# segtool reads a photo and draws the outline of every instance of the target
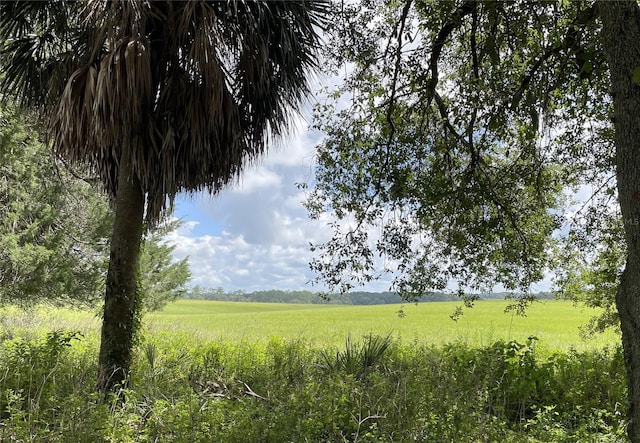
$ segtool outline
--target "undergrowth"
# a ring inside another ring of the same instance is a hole
[[[106,402],[94,393],[98,340],[68,331],[56,331],[39,338],[5,338],[0,344],[0,441],[26,442],[424,442],[614,442],[625,441],[626,392],[623,361],[620,349],[556,354],[540,359],[536,354],[536,339],[532,337],[524,343],[500,341],[482,349],[456,343],[440,347],[401,343],[389,337],[368,336],[359,341],[350,339],[342,350],[318,350],[302,341],[285,341],[275,337],[263,344],[213,343],[194,345],[187,334],[155,335],[144,338],[136,350],[130,386],[122,401]]]

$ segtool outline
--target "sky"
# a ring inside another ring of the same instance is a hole
[[[190,284],[208,288],[222,287],[226,291],[241,290],[247,292],[273,289],[323,291],[325,287],[310,284],[316,276],[310,269],[309,264],[313,257],[309,245],[323,243],[331,238],[332,230],[327,223],[332,221],[328,213],[318,220],[311,220],[303,204],[307,191],[299,188],[296,184],[312,182],[316,147],[321,141],[323,133],[309,129],[311,111],[307,108],[296,118],[291,131],[258,162],[244,170],[237,185],[224,190],[215,197],[205,193],[177,196],[174,216],[183,220],[183,226],[167,236],[166,241],[175,245],[174,258],[178,261],[188,256],[192,278]],[[384,274],[381,279],[355,289],[376,292],[389,291],[393,274]],[[548,274],[545,279],[532,287],[533,292],[550,290],[553,276]],[[333,86],[339,81],[335,78],[324,78],[323,84]],[[311,97],[309,101],[311,105],[324,97]],[[494,291],[501,292],[504,288],[496,287]]]
[[[326,287],[310,284],[316,276],[308,266],[313,257],[309,245],[323,243],[331,238],[330,217],[327,213],[320,220],[311,220],[303,204],[308,190],[300,189],[296,184],[312,182],[316,147],[321,141],[323,133],[309,129],[309,120],[301,115],[296,121],[293,130],[256,163],[245,169],[237,185],[224,190],[215,197],[205,193],[177,196],[174,217],[182,219],[183,226],[166,237],[167,242],[175,245],[174,258],[178,261],[188,256],[192,278],[190,284],[208,288],[222,287],[226,291],[241,290],[247,292],[273,289],[323,291]],[[389,290],[393,276],[384,273],[382,278],[356,290],[380,292]],[[553,276],[547,275],[544,281],[532,286],[533,292],[550,290]],[[500,286],[493,291],[503,291]]]
[[[183,220],[184,225],[165,239],[175,246],[174,257],[177,261],[188,256],[192,275],[191,285],[207,288],[221,287],[226,291],[241,290],[247,292],[273,289],[323,291],[326,287],[309,284],[315,275],[308,266],[313,256],[308,243],[321,243],[331,238],[330,218],[328,214],[319,220],[310,220],[303,204],[307,191],[300,189],[297,184],[313,180],[314,150],[323,134],[308,129],[309,123],[301,117],[297,122],[297,128],[276,147],[272,148],[261,161],[245,169],[238,184],[223,191],[216,197],[203,192],[192,196],[182,195],[177,198],[174,216]],[[389,290],[392,275],[356,289],[377,292]],[[532,288],[534,292],[550,290],[551,275]],[[493,288],[498,292],[504,288]]]
[[[309,247],[309,242],[318,243],[328,240],[332,233],[327,224],[328,218],[311,221],[304,206],[305,191],[298,188],[295,184],[312,180],[315,146],[321,141],[322,133],[309,130],[309,123],[301,116],[296,123],[296,128],[256,164],[245,169],[238,185],[225,190],[215,197],[203,192],[194,196],[182,195],[177,198],[174,216],[183,220],[183,226],[167,237],[167,241],[175,245],[174,258],[181,259],[188,256],[192,275],[191,286],[221,287],[227,291],[242,290],[247,292],[272,289],[322,291],[325,287],[313,286],[309,283],[315,276],[308,267],[312,257]],[[380,281],[367,286],[364,290],[379,291],[389,290],[389,281]]]

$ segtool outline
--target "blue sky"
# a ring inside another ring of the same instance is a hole
[[[321,290],[325,288],[307,284],[314,276],[308,266],[311,259],[309,242],[319,243],[330,238],[331,232],[327,224],[330,219],[310,220],[304,207],[305,192],[297,187],[297,183],[310,181],[312,177],[315,147],[321,139],[321,133],[307,130],[308,124],[300,117],[296,130],[270,151],[260,162],[245,169],[239,184],[213,197],[205,193],[177,198],[174,216],[183,219],[184,226],[168,236],[167,240],[177,246],[174,253],[177,260],[189,256],[193,285],[208,287],[222,287],[226,290],[242,290],[249,291],[271,289],[294,290]],[[382,281],[373,284],[365,289],[377,291],[388,290],[389,282]]]
[[[207,287],[221,287],[228,291],[239,290],[250,291],[271,289],[316,291],[326,289],[308,284],[316,276],[308,269],[312,256],[308,243],[322,243],[331,237],[332,232],[327,223],[331,221],[329,214],[319,220],[310,220],[303,204],[306,194],[295,184],[312,181],[316,147],[323,134],[308,129],[308,122],[302,117],[298,117],[291,133],[268,151],[261,161],[246,168],[238,184],[213,197],[206,193],[179,196],[176,200],[174,216],[183,220],[185,225],[167,237],[167,241],[175,245],[174,255],[177,260],[189,256],[192,284]],[[385,291],[389,289],[391,276],[387,276],[386,280],[376,281],[361,289],[372,291]],[[548,277],[544,282],[534,286],[534,291],[549,290],[550,282]]]
[[[317,94],[309,99],[301,115],[293,119],[291,132],[268,151],[260,161],[244,170],[238,184],[213,197],[205,193],[189,196],[179,196],[176,200],[174,216],[183,220],[185,225],[167,237],[167,241],[176,245],[174,255],[177,260],[189,256],[192,279],[191,284],[206,287],[221,287],[228,291],[237,290],[251,291],[273,289],[322,291],[324,287],[313,286],[308,283],[315,277],[308,266],[312,256],[308,243],[321,243],[331,238],[332,230],[328,225],[329,215],[319,220],[310,220],[303,204],[306,194],[295,184],[312,181],[316,147],[321,140],[322,134],[309,129],[310,107],[323,99],[320,89],[324,86],[332,87],[339,82],[339,78],[322,76],[313,80],[312,88]],[[389,289],[390,280],[382,280],[368,285],[364,290],[385,291]]]
[[[167,241],[175,245],[174,255],[177,260],[189,256],[193,284],[205,287],[221,287],[228,291],[238,290],[251,291],[272,289],[317,291],[325,288],[308,284],[314,277],[308,265],[312,257],[308,242],[320,243],[329,239],[332,232],[327,224],[330,220],[329,215],[320,220],[310,220],[303,204],[306,192],[296,187],[297,183],[311,181],[315,147],[321,140],[321,133],[308,131],[305,123],[301,121],[298,130],[283,141],[282,145],[270,151],[262,161],[245,169],[239,184],[213,197],[205,193],[177,198],[174,216],[183,220],[185,225],[167,237]],[[386,279],[371,283],[362,290],[383,291],[389,290],[390,276]],[[547,280],[534,286],[534,291],[548,290],[551,282]]]
[[[208,235],[219,236],[223,230],[224,224],[214,220],[214,218],[207,214],[199,200],[201,200],[201,195],[196,196],[195,198],[187,195],[182,195],[176,199],[176,207],[174,213],[174,217],[194,222],[198,224],[193,224],[190,230],[190,235],[195,236],[203,236]]]

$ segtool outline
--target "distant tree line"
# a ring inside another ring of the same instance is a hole
[[[317,304],[369,305],[403,303],[401,298],[396,292],[368,292],[364,291],[323,295],[317,292],[308,291],[270,290],[247,292],[241,290],[225,291],[222,287],[208,288],[196,286],[187,290],[184,294],[184,299],[247,302],[282,303]],[[423,296],[417,301],[421,302],[454,301],[461,300],[457,294],[439,292]],[[514,297],[514,294],[503,292],[498,293],[480,294],[478,299],[502,299]],[[555,298],[554,294],[549,292],[538,293],[536,298],[543,299]]]

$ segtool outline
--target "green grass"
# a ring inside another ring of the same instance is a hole
[[[398,306],[295,305],[180,301],[144,319],[147,326],[134,350],[130,384],[123,397],[106,402],[95,390],[100,322],[95,313],[42,307],[27,313],[11,307],[0,309],[0,441],[60,442],[167,443],[219,442],[224,443],[338,442],[483,442],[528,443],[625,442],[626,389],[624,363],[615,333],[587,341],[580,339],[579,329],[596,311],[575,308],[570,302],[547,301],[535,304],[524,318],[503,313],[506,302],[480,302],[454,323],[449,317],[457,303],[430,303],[406,306],[404,319],[397,316]],[[526,340],[533,334],[541,340]]]
[[[507,301],[480,301],[455,322],[449,316],[460,303],[454,302],[425,303],[404,306],[405,317],[398,316],[400,305],[357,306],[250,303],[181,300],[167,306],[164,310],[147,316],[145,322],[152,333],[163,331],[182,331],[199,339],[238,342],[257,342],[276,335],[285,339],[302,339],[320,347],[342,345],[348,336],[359,338],[370,333],[382,335],[390,334],[403,342],[439,345],[454,342],[477,346],[486,346],[498,340],[513,340],[524,341],[531,335],[538,337],[542,348],[550,350],[567,350],[573,348],[580,350],[601,348],[619,343],[619,336],[611,332],[585,340],[580,333],[580,328],[598,311],[574,306],[571,302],[544,300],[531,306],[524,317],[504,312]]]
[[[472,309],[466,309],[457,322],[449,318],[460,302],[440,302],[404,305],[404,318],[397,315],[402,305],[379,305],[371,306],[247,303],[189,300],[180,300],[170,304],[162,311],[147,315],[144,320],[148,334],[182,335],[198,342],[216,341],[238,343],[266,342],[270,337],[279,337],[285,340],[303,340],[319,348],[342,346],[348,336],[357,339],[372,333],[385,336],[391,334],[395,339],[407,344],[441,345],[449,343],[460,343],[472,346],[487,346],[499,340],[524,342],[529,336],[537,336],[541,350],[555,351],[600,349],[619,344],[621,338],[613,331],[586,339],[580,333],[580,329],[598,310],[577,307],[569,301],[546,300],[535,303],[529,308],[525,317],[505,312],[508,301],[479,301]],[[13,334],[28,336],[36,325],[45,331],[61,329],[76,330],[86,334],[96,333],[101,323],[96,312],[41,307],[28,313],[8,306],[0,311],[0,329],[11,330]]]

